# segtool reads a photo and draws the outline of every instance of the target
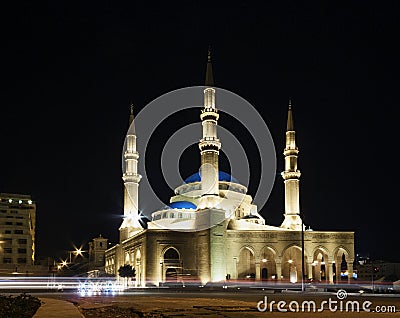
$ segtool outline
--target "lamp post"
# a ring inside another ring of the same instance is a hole
[[[304,258],[304,226],[303,215],[304,214],[300,213],[301,221],[301,250],[302,254],[301,261],[302,270],[301,285],[301,289],[303,293],[305,289],[304,282],[305,265]]]
[[[374,265],[372,260],[372,256],[371,258],[371,262],[372,276],[372,292],[374,295],[374,288],[375,290],[374,285],[374,272],[375,274]]]

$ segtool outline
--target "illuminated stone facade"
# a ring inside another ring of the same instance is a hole
[[[285,169],[282,173],[285,185],[285,203],[284,220],[280,227],[265,224],[265,220],[259,213],[245,187],[232,177],[218,170],[218,159],[221,143],[217,135],[217,124],[219,116],[215,101],[210,57],[209,56],[204,94],[204,108],[201,113],[203,135],[199,143],[201,159],[201,176],[196,174],[188,178],[183,185],[176,188],[169,207],[152,213],[152,218],[145,229],[140,226],[138,214],[138,188],[140,177],[137,172],[137,162],[139,155],[136,151],[136,135],[133,121],[128,132],[126,142],[124,183],[126,187],[134,187],[134,191],[125,191],[124,221],[120,229],[120,243],[105,252],[105,268],[107,273],[116,275],[120,266],[130,263],[136,270],[135,286],[159,285],[169,281],[185,283],[191,281],[203,284],[228,280],[259,281],[283,281],[300,282],[302,275],[302,259],[304,259],[304,278],[332,283],[339,282],[344,263],[348,273],[348,280],[352,276],[354,256],[354,232],[334,232],[305,230],[301,217],[299,201],[299,186],[300,172],[297,166],[298,149],[296,145],[292,110],[289,104],[286,144],[284,151]],[[304,235],[304,257],[302,257],[302,235]]]
[[[0,193],[0,273],[7,275],[13,272],[21,272],[23,273],[32,272],[35,258],[35,238],[36,216],[36,205],[32,200],[30,195]]]

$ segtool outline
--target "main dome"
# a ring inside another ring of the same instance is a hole
[[[169,208],[174,209],[196,209],[197,207],[194,203],[186,201],[176,201],[169,204]]]
[[[222,181],[235,183],[239,183],[239,181],[235,178],[229,174],[225,172],[221,171],[219,171],[219,179],[220,183]],[[199,172],[193,174],[183,181],[187,184],[188,183],[201,182],[201,176]]]

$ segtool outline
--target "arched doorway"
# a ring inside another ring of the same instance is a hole
[[[171,248],[166,249],[163,255],[163,263],[162,261],[163,269],[163,280],[169,282],[174,282],[178,281],[182,270],[182,264],[180,256],[178,250],[173,247],[169,247]]]
[[[336,283],[350,282],[352,271],[352,265],[349,261],[349,252],[345,249],[342,247],[340,247],[335,251],[334,256],[334,266],[333,281]],[[351,272],[349,269],[351,266]]]
[[[261,273],[261,278],[264,282],[265,281],[268,279],[268,272],[267,268],[262,268]]]
[[[340,271],[340,276],[339,280],[347,281],[348,279],[349,274],[348,271],[348,265],[347,261],[346,256],[343,252],[342,255],[339,267]]]
[[[253,280],[255,279],[255,259],[253,251],[251,250],[247,247],[246,247],[241,250],[241,251],[239,255],[238,266],[238,279],[242,279]]]
[[[298,246],[294,245],[289,247],[283,252],[282,259],[282,273],[283,279],[292,283],[296,283],[301,281],[302,277],[302,259],[303,255],[301,248]],[[307,260],[306,252],[304,255],[304,265],[306,264]],[[305,273],[304,278],[307,273],[307,269],[305,265]]]
[[[327,253],[322,249],[319,248],[314,252],[312,266],[313,273],[312,274],[312,279],[315,281],[322,282],[326,283],[327,282],[329,278],[328,274],[331,269],[329,268],[328,257]]]
[[[262,281],[269,280],[273,280],[277,279],[276,270],[275,251],[271,248],[267,246],[261,250],[260,257],[260,268],[261,272],[260,276]]]

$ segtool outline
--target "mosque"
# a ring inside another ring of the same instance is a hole
[[[216,92],[213,79],[211,59],[209,54],[207,65],[204,95],[204,107],[199,115],[202,122],[202,137],[199,142],[201,161],[200,173],[193,174],[181,185],[176,188],[168,206],[154,213],[145,227],[139,220],[139,201],[138,190],[141,177],[138,173],[139,154],[136,149],[136,135],[133,115],[131,110],[130,124],[125,143],[125,170],[122,178],[124,183],[124,219],[120,228],[120,243],[105,251],[105,269],[108,274],[118,275],[118,269],[127,263],[135,268],[136,276],[132,284],[136,286],[160,286],[167,282],[198,282],[202,284],[232,280],[255,282],[260,281],[282,281],[296,283],[302,278],[329,283],[350,282],[353,275],[354,247],[354,232],[306,230],[301,218],[299,199],[299,181],[301,176],[297,163],[299,151],[296,144],[293,113],[289,102],[286,135],[286,144],[284,151],[285,169],[282,173],[285,191],[285,208],[282,225],[278,226],[267,225],[247,192],[247,188],[239,183],[235,178],[219,170],[219,152],[222,144],[217,135],[217,126],[219,115],[215,100]]]

